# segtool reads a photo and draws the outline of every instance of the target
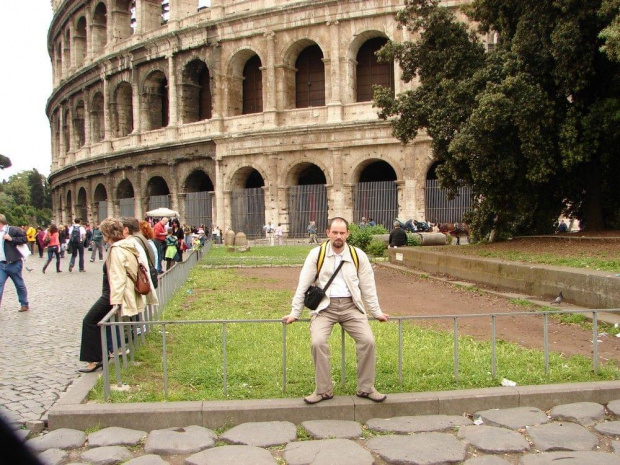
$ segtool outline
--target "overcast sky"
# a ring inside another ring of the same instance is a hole
[[[47,50],[47,33],[52,17],[52,13],[50,0],[4,0],[0,25],[0,55],[2,62],[2,70],[0,74],[0,154],[8,156],[13,164],[10,168],[0,171],[0,180],[5,179],[18,172],[35,168],[44,175],[49,175],[51,162],[50,126],[45,111],[46,102],[52,91],[52,73],[50,60]]]

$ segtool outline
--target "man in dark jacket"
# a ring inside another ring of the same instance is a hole
[[[391,232],[389,236],[389,247],[399,247],[407,245],[407,235],[405,231],[400,227],[400,222],[394,221],[394,228]]]
[[[5,282],[10,277],[15,286],[19,302],[21,305],[20,312],[25,312],[29,310],[29,306],[26,286],[22,276],[23,262],[21,253],[16,247],[21,244],[26,244],[27,240],[25,232],[21,229],[17,227],[12,227],[7,224],[6,217],[0,213],[0,304],[2,298]]]

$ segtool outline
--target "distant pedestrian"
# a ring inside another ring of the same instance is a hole
[[[56,258],[56,271],[61,273],[60,266],[60,247],[59,230],[55,224],[51,224],[44,238],[43,242],[47,244],[47,251],[48,257],[46,262],[43,267],[42,271],[44,274],[46,270],[52,259],[55,254]]]
[[[270,220],[266,225],[263,226],[263,229],[269,242],[269,245],[274,246],[274,239],[275,227]]]
[[[12,280],[15,286],[18,298],[21,305],[19,312],[25,312],[29,310],[29,305],[26,285],[22,277],[23,262],[21,253],[17,249],[18,245],[27,243],[26,233],[20,228],[8,225],[5,215],[0,214],[0,304],[2,297],[5,283],[8,278]]]
[[[37,227],[36,241],[40,258],[44,257],[43,256],[45,247],[44,240],[46,233],[46,231],[41,227]]]
[[[276,226],[275,232],[274,234],[279,246],[283,245],[283,231],[282,227],[280,223],[279,222],[277,228]]]
[[[95,223],[92,230],[91,239],[92,252],[90,262],[94,262],[96,257],[98,251],[99,261],[103,261],[103,245],[104,241],[103,239],[103,235],[97,223]]]
[[[81,218],[75,218],[69,234],[69,240],[71,247],[71,257],[69,265],[69,272],[72,272],[72,270],[75,265],[76,256],[79,256],[79,272],[85,272],[84,257],[84,244],[86,236],[86,230],[81,224]]]
[[[36,229],[32,226],[27,226],[27,229],[23,229],[26,233],[26,235],[28,243],[28,247],[30,251],[31,254],[34,254],[34,247],[36,240],[36,233],[37,233]]]
[[[177,253],[177,237],[174,235],[173,228],[167,228],[167,234],[165,242],[165,250],[166,270],[172,269],[174,259]]]
[[[165,257],[166,247],[165,243],[166,239],[166,233],[168,221],[168,217],[162,217],[153,227],[154,238],[154,242],[158,250],[158,259],[156,267],[159,273],[163,273],[162,265],[161,264],[164,257]]]
[[[400,222],[396,221],[393,223],[394,229],[390,232],[389,239],[389,247],[401,247],[407,245],[407,235],[405,231],[400,227]]]
[[[316,244],[318,243],[317,238],[317,233],[316,222],[314,221],[310,221],[307,230],[309,237],[309,243],[312,244]]]

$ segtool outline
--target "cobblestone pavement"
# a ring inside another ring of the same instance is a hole
[[[531,407],[484,410],[468,416],[430,415],[369,419],[364,426],[356,421],[333,420],[312,420],[296,425],[287,421],[251,422],[238,425],[219,433],[197,425],[149,432],[113,427],[87,433],[79,430],[59,429],[28,440],[27,445],[36,452],[46,465],[122,463],[126,465],[184,465],[229,464],[276,465],[284,463],[292,465],[376,465],[393,464],[406,465],[463,463],[467,465],[552,465],[558,463],[565,465],[603,465],[620,464],[620,443],[617,439],[620,432],[620,400],[603,405],[589,401],[560,405],[547,412]]]
[[[76,369],[84,365],[78,361],[82,318],[100,294],[103,262],[90,263],[88,254],[85,260],[86,273],[79,273],[76,267],[72,273],[68,272],[69,257],[60,260],[62,273],[55,272],[55,260],[51,263],[44,275],[41,270],[46,258],[40,258],[36,254],[28,259],[26,264],[32,271],[24,270],[23,275],[28,291],[30,310],[22,313],[18,312],[19,306],[12,281],[7,280],[0,308],[0,412],[9,422],[21,423],[34,420],[45,420],[49,408],[55,403],[59,396],[78,376]]]

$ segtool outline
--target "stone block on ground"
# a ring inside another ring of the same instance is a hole
[[[106,446],[102,447],[98,447],[87,450],[81,456],[84,460],[95,465],[112,465],[124,462],[132,458],[133,456],[129,450],[121,446]]]
[[[401,434],[407,434],[421,432],[437,432],[449,430],[455,427],[474,424],[469,418],[462,416],[434,415],[420,415],[418,416],[412,416],[394,417],[386,419],[371,419],[366,422],[366,425],[369,429],[380,432],[391,432]]]
[[[273,457],[269,451],[254,446],[240,445],[229,445],[206,450],[190,456],[184,461],[185,465],[203,465],[207,464],[228,465],[250,464],[255,465],[278,465],[277,460]]]
[[[466,446],[451,434],[443,433],[421,433],[413,436],[381,436],[370,439],[367,443],[367,448],[389,463],[397,463],[401,465],[414,465],[419,464],[432,465],[465,461],[466,455]]]
[[[502,427],[517,430],[529,426],[546,423],[550,421],[546,414],[538,408],[532,407],[515,407],[517,408],[493,409],[476,412],[474,415],[474,422],[478,419],[482,420],[485,425]]]
[[[44,435],[28,440],[27,445],[36,451],[42,451],[53,448],[64,449],[73,449],[82,447],[86,441],[86,434],[82,431],[62,428],[50,432]]]
[[[185,428],[172,428],[152,431],[148,436],[145,446],[145,452],[148,454],[161,454],[165,455],[188,454],[195,453],[214,446],[217,435],[210,430],[200,426],[193,425]]]
[[[586,426],[592,425],[604,419],[605,413],[604,407],[600,404],[592,402],[579,402],[577,403],[565,404],[554,407],[550,412],[551,418],[555,420],[571,421]]]
[[[303,441],[287,444],[283,455],[287,465],[330,465],[334,464],[343,465],[374,465],[374,459],[370,453],[358,444],[350,440],[344,439],[327,439],[323,440]]]
[[[233,444],[251,445],[258,447],[271,447],[286,444],[295,440],[297,431],[296,427],[292,422],[278,421],[272,421],[270,422],[259,422],[245,423],[232,428],[221,435],[220,439],[228,443]]]
[[[522,434],[505,428],[481,425],[461,427],[458,433],[458,437],[463,439],[477,449],[483,452],[495,454],[504,453],[511,453],[527,451],[530,447],[529,444]]]
[[[147,432],[132,429],[116,427],[108,427],[88,435],[88,445],[94,447],[98,447],[120,445],[129,445],[127,446],[137,445],[147,437]]]
[[[312,420],[303,422],[301,426],[304,427],[311,437],[315,439],[354,439],[362,437],[362,428],[359,422],[344,420]]]
[[[533,443],[535,448],[543,452],[554,451],[592,451],[599,443],[598,438],[584,427],[580,425],[566,422],[562,423],[553,422],[548,424],[532,426],[527,428],[528,434]]]

